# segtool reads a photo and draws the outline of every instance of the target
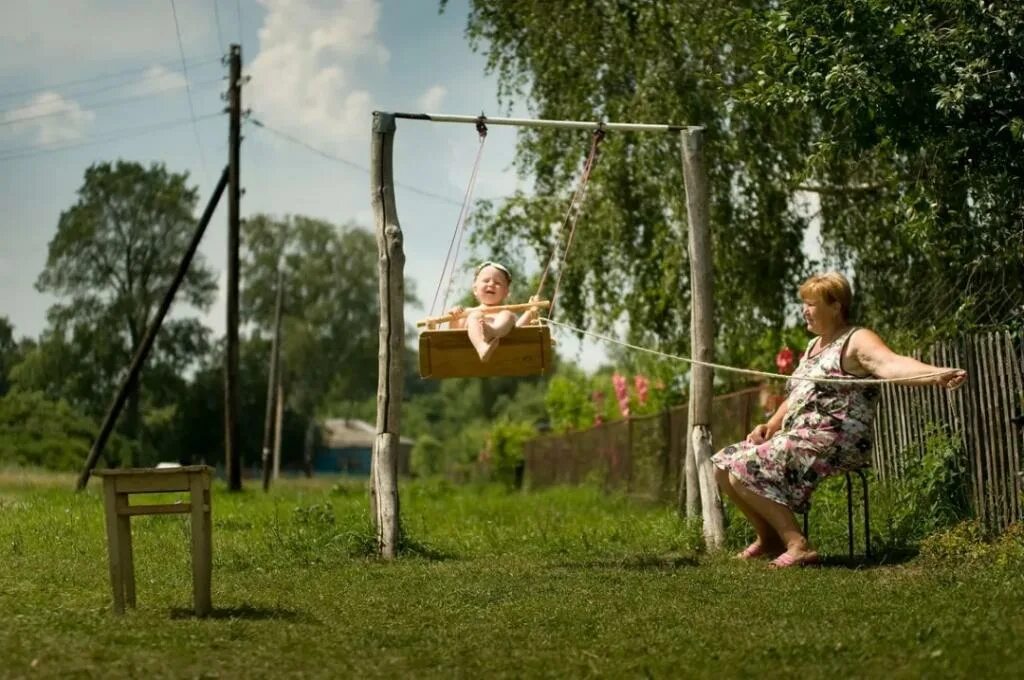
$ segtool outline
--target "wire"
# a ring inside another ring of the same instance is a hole
[[[16,148],[0,149],[0,162],[82,147],[101,142],[116,141],[182,125],[221,116],[224,112],[217,112],[202,116],[165,122],[144,126],[116,130],[104,135],[86,138],[78,142],[56,146],[52,146],[44,144]]]
[[[236,11],[238,27],[238,43],[240,47],[244,47],[243,38],[243,26],[241,4],[240,0],[236,0]]]
[[[196,121],[195,111],[189,84],[189,79],[186,60],[181,35],[180,28],[176,11],[175,0],[170,0],[174,21],[181,60],[182,69],[185,79],[186,90],[190,114],[193,124],[193,130],[204,174],[208,174],[207,165]]]
[[[185,85],[179,84],[163,88],[144,94],[118,98],[97,103],[92,103],[88,104],[90,110],[108,107],[128,102],[136,101],[149,98],[156,95],[172,91],[180,90]],[[17,118],[5,119],[0,119],[0,126],[10,125],[16,123],[40,119],[67,114],[69,112],[65,109],[56,111]],[[204,81],[196,85],[197,88],[206,86],[212,84],[218,84],[222,82],[222,78],[217,78],[212,80]]]
[[[0,93],[0,99],[12,98],[39,92],[56,90],[76,85],[122,77],[133,74],[149,72],[152,66],[141,69],[136,68],[120,72],[44,86],[36,87],[18,91],[5,93]],[[160,77],[165,77],[168,73],[160,73],[141,77],[122,82],[83,92],[74,93],[75,96],[85,96],[118,88],[125,85]],[[221,58],[199,60],[190,64],[193,68],[220,61]],[[157,67],[167,67],[179,65],[179,60],[174,61],[156,64]]]
[[[226,53],[224,46],[223,36],[217,0],[212,0],[212,4],[215,17],[217,32],[218,45],[222,55]]]
[[[915,375],[903,378],[858,378],[852,379],[802,376],[790,375],[734,367],[670,354],[621,341],[614,338],[581,329],[547,318],[542,318],[541,322],[563,328],[570,331],[631,349],[652,354],[664,358],[691,364],[730,372],[771,378],[820,383],[832,383],[865,385],[870,384],[903,383],[922,378],[946,375],[957,369],[947,369]]]
[[[249,118],[250,122],[259,128],[272,133],[286,140],[303,147],[310,151],[328,159],[370,175],[370,168],[315,147],[300,139],[266,124],[255,118]],[[395,185],[422,196],[435,199],[453,205],[461,207],[462,202],[443,195],[409,185],[396,182]]]

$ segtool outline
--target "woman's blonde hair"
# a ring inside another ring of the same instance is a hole
[[[844,275],[838,272],[829,272],[810,276],[799,288],[799,293],[802,299],[809,300],[821,300],[828,304],[839,303],[841,315],[844,321],[848,321],[852,302],[852,290],[848,280]]]

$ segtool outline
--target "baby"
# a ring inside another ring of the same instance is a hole
[[[534,322],[537,316],[536,309],[529,310],[517,321],[513,313],[507,310],[483,311],[481,307],[503,306],[509,293],[511,282],[511,275],[508,269],[499,263],[488,261],[477,266],[472,291],[480,306],[466,310],[460,306],[453,307],[448,313],[454,316],[449,324],[450,328],[466,328],[470,340],[477,351],[482,362],[488,361],[497,347],[500,339],[508,334],[514,326],[523,326]]]

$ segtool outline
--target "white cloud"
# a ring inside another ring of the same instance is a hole
[[[178,48],[170,4],[166,2],[143,2],[120,0],[61,0],[61,2],[2,2],[0,8],[0,62],[5,70],[66,69],[89,63],[94,60],[111,61],[130,58],[152,58],[154,51],[160,51],[165,59],[178,57]],[[218,51],[213,11],[207,2],[179,2],[176,6],[186,55],[191,59],[210,56]]]
[[[186,83],[185,77],[181,71],[173,71],[161,65],[154,65],[145,71],[132,86],[119,91],[118,96],[142,96],[177,88],[183,88]]]
[[[434,85],[422,94],[417,101],[418,112],[425,112],[438,113],[447,93],[447,89],[440,85]]]
[[[346,0],[340,3],[327,0],[261,0],[267,11],[261,31],[259,52],[246,70],[252,77],[248,95],[255,117],[273,126],[288,129],[313,143],[327,146],[339,152],[346,150],[356,141],[366,139],[370,129],[371,95],[365,88],[359,86],[354,75],[362,64],[381,65],[388,61],[389,53],[378,40],[376,31],[381,8],[376,0]]]
[[[8,135],[15,137],[27,134],[34,137],[33,142],[43,144],[70,142],[82,138],[95,117],[95,113],[85,109],[75,100],[66,98],[55,92],[44,92],[36,95],[24,105],[0,115],[0,123],[9,123],[0,129],[6,128]]]

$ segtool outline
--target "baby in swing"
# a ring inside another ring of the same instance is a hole
[[[514,314],[508,310],[486,311],[482,308],[504,305],[509,292],[512,278],[509,270],[499,263],[488,261],[477,266],[472,289],[473,294],[480,305],[467,310],[460,306],[454,307],[447,312],[453,316],[448,327],[455,329],[465,328],[472,344],[477,351],[482,362],[487,362],[491,357],[498,346],[500,339],[508,334],[514,326],[525,326],[535,322],[537,318],[536,308],[526,311],[517,321]],[[536,301],[536,297],[530,297],[531,302]]]

